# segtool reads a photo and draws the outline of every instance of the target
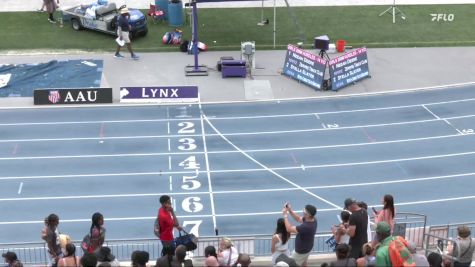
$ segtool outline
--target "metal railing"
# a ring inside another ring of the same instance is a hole
[[[160,241],[155,238],[153,239],[132,239],[125,240],[121,239],[113,240],[107,240],[105,245],[111,248],[112,253],[120,261],[129,261],[133,251],[140,250],[149,252],[151,261],[160,257],[162,247]],[[407,239],[412,241],[422,248],[426,223],[426,215],[407,213],[398,213],[396,219],[396,226],[395,233],[401,234]],[[15,244],[0,244],[0,252],[13,251],[24,264],[46,264],[49,257],[45,243],[19,243]],[[229,236],[234,242],[235,247],[242,253],[246,253],[252,256],[271,256],[271,241],[272,235],[267,235],[239,236]],[[318,232],[315,236],[312,254],[333,253],[333,249],[328,246],[325,242],[332,234],[329,232]],[[216,236],[204,236],[199,238],[197,250],[193,251],[193,258],[200,258],[204,257],[204,249],[210,245],[218,247],[222,237]],[[82,251],[80,247],[80,241],[73,241],[77,248],[76,253],[78,256],[82,256]],[[294,250],[294,237],[289,241],[289,250]]]
[[[424,247],[426,251],[426,257],[430,252],[435,252],[440,253],[447,250],[448,243],[453,241],[457,236],[457,228],[462,225],[467,226],[471,231],[473,233],[475,229],[475,222],[468,222],[466,223],[461,223],[442,225],[437,225],[428,227],[424,235],[425,244]]]
[[[161,242],[156,239],[135,239],[119,240],[107,240],[104,246],[108,246],[119,261],[129,261],[133,251],[139,250],[148,252],[151,260],[159,258],[162,249]],[[18,244],[0,244],[0,252],[12,251],[16,253],[19,259],[25,264],[33,264],[35,265],[48,263],[48,257],[47,248],[45,243],[20,243]],[[267,256],[271,255],[271,235],[256,235],[252,236],[228,236],[232,239],[237,250],[243,253],[247,253],[252,256]],[[198,246],[196,250],[192,253],[193,258],[203,258],[205,248],[210,245],[218,247],[222,237],[199,237]],[[331,236],[331,232],[324,233],[320,233],[315,236],[315,242],[312,253],[332,253],[333,251],[324,241]],[[72,241],[76,246],[76,256],[82,256],[82,251],[80,247],[80,241]],[[289,249],[294,250],[294,237],[289,241]]]

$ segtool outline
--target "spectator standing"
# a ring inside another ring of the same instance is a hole
[[[106,229],[103,226],[104,222],[104,218],[102,214],[98,212],[97,212],[92,215],[92,221],[89,233],[90,235],[90,242],[88,246],[87,250],[89,253],[93,253],[99,250],[102,246],[104,242],[105,238]]]
[[[293,258],[290,257],[285,254],[282,254],[278,256],[276,260],[276,267],[280,265],[278,264],[283,262],[284,263],[288,265],[286,266],[293,267],[298,267],[297,263],[296,262]]]
[[[358,202],[354,199],[349,198],[344,201],[345,208],[351,212],[347,233],[350,237],[349,244],[351,248],[350,258],[359,258],[363,256],[361,249],[364,244],[368,242],[367,228],[368,228],[368,215],[365,209],[359,207]]]
[[[219,251],[217,259],[218,259],[219,266],[230,266],[234,264],[237,261],[239,254],[237,250],[233,245],[232,239],[225,237],[220,241]]]
[[[129,33],[130,33],[131,27],[129,23],[129,18],[130,16],[128,8],[124,8],[120,10],[120,16],[118,16],[117,26],[117,34],[119,39],[125,42],[127,48],[131,55],[131,59],[137,60],[140,58],[133,52]],[[121,48],[121,44],[117,44],[117,47],[115,55],[116,58],[125,58],[120,53]]]
[[[166,245],[168,246],[164,246],[162,250],[162,255],[156,262],[156,267],[170,267],[173,259],[174,254],[175,256],[175,251],[174,246],[172,246]],[[205,249],[205,253],[206,255],[206,251]]]
[[[315,217],[317,210],[315,206],[311,205],[306,205],[303,211],[303,216],[298,215],[291,209],[290,203],[285,203],[283,210],[284,220],[287,232],[291,234],[296,234],[295,243],[295,249],[291,257],[296,261],[297,265],[307,267],[307,260],[309,255],[312,250],[314,243],[314,238],[317,228],[317,220]],[[288,213],[292,216],[294,220],[301,224],[297,226],[293,226],[289,221],[288,218]]]
[[[59,232],[58,228],[59,222],[59,217],[55,214],[51,214],[47,217],[48,223],[48,228],[46,234],[45,240],[47,244],[48,250],[49,255],[52,260],[52,266],[55,267],[58,265],[58,262],[62,255],[62,253],[59,241]]]
[[[409,242],[409,244],[408,248],[412,255],[412,258],[416,266],[417,267],[429,267],[429,264],[425,255],[423,254],[418,254],[417,251],[417,247],[415,243],[411,242]]]
[[[65,247],[65,251],[63,251],[63,256],[64,257],[59,260],[58,265],[60,267],[79,267],[80,265],[80,261],[79,257],[76,256],[75,251],[76,253],[76,248],[74,244],[70,243],[67,243]]]
[[[105,246],[103,246],[99,248],[95,253],[97,260],[97,265],[99,265],[103,263],[107,263],[112,267],[119,267],[120,265],[120,263],[112,253],[110,248]]]
[[[372,245],[371,242],[367,242],[369,243],[364,244],[362,248],[362,252],[364,256],[359,258],[356,260],[357,264],[358,267],[374,267],[376,264],[376,259],[374,255],[374,250]]]
[[[396,213],[395,214],[394,200],[392,195],[388,194],[385,194],[382,200],[383,208],[383,209],[379,211],[377,211],[373,209],[375,224],[377,224],[380,222],[384,221],[388,223],[391,227],[391,234],[392,232],[393,234],[395,221],[394,220]]]
[[[349,258],[351,247],[347,244],[338,244],[336,248],[336,255],[337,259],[336,261],[332,261],[329,266],[332,267],[356,267],[356,260],[353,258]]]
[[[159,233],[160,239],[163,247],[167,246],[171,246],[175,250],[173,231],[174,226],[179,230],[182,230],[182,228],[179,224],[179,222],[174,212],[172,205],[170,196],[166,195],[162,195],[159,200],[162,206],[158,209],[157,221],[158,219]],[[163,256],[163,250],[162,253]]]
[[[472,259],[475,249],[475,238],[471,238],[471,230],[466,226],[462,225],[457,228],[457,237],[454,241],[452,245],[448,247],[448,254],[452,256],[454,260],[454,267],[467,267],[471,265]]]
[[[175,250],[175,255],[171,265],[173,267],[193,267],[193,264],[191,260],[185,260],[186,254],[186,247],[183,245],[179,245]]]
[[[2,256],[4,259],[5,263],[7,263],[8,264],[4,267],[21,267],[24,265],[18,259],[16,253],[8,251],[8,252],[2,254]]]
[[[427,259],[430,267],[441,267],[443,263],[443,260],[441,255],[437,253],[433,252],[428,255]]]
[[[275,232],[273,236],[272,237],[271,247],[272,259],[272,264],[275,265],[277,257],[282,254],[287,254],[285,255],[290,256],[290,252],[288,248],[288,242],[287,242],[290,238],[290,234],[287,230],[285,226],[285,222],[283,218],[279,218],[277,221],[277,224]]]
[[[390,243],[393,239],[391,235],[391,230],[390,226],[387,222],[383,221],[379,223],[378,223],[376,227],[376,234],[379,241],[380,239],[380,243],[376,251],[376,266],[382,266],[380,267],[387,266],[392,266],[392,265],[389,253],[389,245]]]
[[[346,210],[344,210],[340,213],[341,223],[338,225],[336,225],[332,227],[332,232],[335,238],[336,245],[341,244],[349,244],[349,241],[350,237],[348,233],[349,224],[350,212]]]
[[[370,242],[373,240],[372,235],[372,231],[371,224],[372,224],[368,210],[368,206],[364,201],[360,201],[359,203],[358,201],[358,206],[363,209],[365,210],[368,215],[367,233],[367,241]]]
[[[235,264],[237,266],[245,267],[249,267],[251,264],[251,260],[249,255],[245,253],[240,253],[242,254],[239,254],[238,258]]]
[[[86,252],[81,258],[80,261],[82,267],[96,267],[97,265],[97,258],[95,254]]]
[[[55,20],[53,15],[57,8],[59,3],[59,0],[57,0],[55,3],[55,0],[44,0],[44,5],[48,14],[48,21],[52,23],[56,23],[56,20]]]
[[[134,251],[131,255],[132,267],[146,267],[149,260],[149,253],[145,251]]]
[[[219,264],[217,258],[218,258],[215,247],[213,246],[207,246],[205,249],[204,254],[206,258],[204,262],[204,267],[219,267]]]

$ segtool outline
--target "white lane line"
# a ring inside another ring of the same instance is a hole
[[[168,158],[168,166],[170,172],[172,169],[172,160],[170,155]]]
[[[168,118],[164,119],[153,119],[131,120],[118,120],[96,121],[74,121],[52,122],[37,122],[15,123],[1,123],[0,126],[11,126],[34,125],[52,125],[75,124],[86,124],[109,123],[129,123],[152,122],[184,121],[194,120],[198,121],[201,118],[180,118],[176,119],[172,118]],[[385,110],[400,109],[418,107],[422,105],[428,106],[433,105],[451,104],[456,103],[475,101],[475,98],[469,98],[467,99],[463,99],[447,101],[433,102],[424,103],[409,105],[394,106],[388,107],[374,108],[362,109],[346,110],[336,111],[322,112],[318,112],[318,115],[330,114],[351,113],[357,112],[376,111]],[[246,119],[269,118],[287,117],[308,116],[315,116],[315,112],[311,113],[302,113],[288,114],[272,115],[250,116],[222,117],[208,118],[215,120],[223,120]]]
[[[210,169],[208,154],[207,144],[206,141],[204,125],[204,118],[203,111],[201,106],[201,102],[199,102],[200,115],[201,131],[205,159],[207,180],[209,187],[209,193],[210,197],[211,209],[213,225],[213,229],[217,229],[216,216],[213,191],[212,186],[211,176]],[[197,168],[196,171],[198,171]]]
[[[295,150],[308,150],[319,149],[336,148],[347,147],[362,146],[377,145],[408,142],[432,140],[450,138],[461,137],[460,133],[453,135],[447,135],[426,137],[405,139],[385,141],[356,143],[346,144],[330,145],[316,146],[294,147],[275,148],[259,149],[254,149],[242,150],[249,153],[260,152],[292,151]],[[204,154],[204,152],[197,151],[193,152],[182,152],[177,152],[150,153],[128,154],[110,154],[88,155],[70,155],[48,156],[17,157],[0,157],[0,160],[23,160],[46,159],[56,159],[79,158],[89,158],[112,157],[132,157],[155,156],[163,156],[197,154]],[[224,150],[222,151],[209,151],[208,154],[226,154],[239,153],[237,150]],[[475,133],[463,133],[464,136],[473,135],[475,134]]]
[[[28,176],[12,176],[0,177],[0,180],[32,179],[44,179],[65,178],[88,177],[96,177],[119,176],[153,175],[161,174],[165,175],[186,174],[193,174],[193,172],[187,171],[173,171],[168,172],[160,172],[138,173],[120,173],[98,174],[81,174],[69,175],[70,174],[61,175]],[[410,161],[432,159],[437,159],[441,158],[474,155],[475,151],[470,152],[456,153],[450,154],[426,156],[422,157],[404,158],[392,159],[388,160],[372,161],[361,162],[341,163],[318,165],[306,165],[305,168],[307,169],[326,168],[348,166],[368,165],[373,164],[379,164]],[[266,169],[259,168],[257,169],[240,169],[218,170],[210,170],[210,174],[221,173],[243,173],[254,172],[269,171]],[[275,167],[269,170],[275,171],[286,170],[292,170],[301,169],[301,166],[294,167]]]
[[[434,113],[428,108],[427,109],[426,105],[422,105],[423,108],[427,111],[433,116],[437,119],[439,119],[441,118]]]
[[[18,195],[20,195],[22,191],[23,186],[23,182],[21,182],[19,186],[18,193]]]
[[[82,199],[111,198],[149,197],[152,197],[167,194],[172,196],[179,195],[205,195],[209,194],[209,191],[196,191],[194,192],[161,192],[153,193],[131,194],[92,195],[86,196],[66,196],[44,197],[16,198],[8,198],[0,199],[0,202],[5,201],[32,201],[49,200]],[[308,190],[315,189],[329,189],[350,187],[348,188],[382,185],[404,183],[412,183],[437,180],[441,180],[461,178],[475,176],[475,172],[464,173],[440,176],[426,177],[407,179],[398,179],[383,181],[360,183],[351,183],[316,186],[308,186],[303,188]],[[298,191],[301,189],[294,187],[292,188],[279,188],[263,189],[241,190],[231,190],[213,191],[213,194],[234,194],[257,193],[287,192]]]
[[[0,140],[0,143],[15,142],[34,142],[57,141],[78,141],[101,140],[112,140],[135,139],[147,139],[166,138],[189,137],[199,137],[199,135],[194,135],[185,134],[181,135],[157,135],[143,136],[139,135],[135,136],[118,136],[114,137],[112,136],[100,138],[101,137],[88,137],[66,138],[49,138],[27,139],[8,139]]]
[[[268,131],[252,132],[247,132],[227,133],[222,135],[229,136],[263,135],[293,133],[310,132],[327,131],[340,130],[364,128],[378,127],[393,126],[426,123],[439,122],[441,121],[462,119],[475,117],[475,115],[464,115],[460,116],[448,117],[444,119],[434,119],[410,121],[376,124],[348,126],[340,126],[337,128],[326,128],[326,125],[322,123],[323,128],[315,128],[295,130]],[[17,142],[34,142],[57,141],[70,141],[93,140],[102,140],[141,139],[164,138],[177,138],[186,136],[187,137],[201,137],[197,134],[186,134],[182,135],[162,135],[140,136],[128,136],[106,137],[103,138],[95,137],[61,138],[51,138],[29,139],[10,139],[0,140],[0,143]],[[205,135],[208,137],[218,136],[220,135],[211,133]]]
[[[319,120],[320,120],[320,117],[318,113],[314,113],[315,117]]]
[[[451,124],[447,119],[442,119],[443,121],[449,125],[449,126],[455,130],[460,134],[465,134]],[[428,108],[424,105],[421,106],[436,118],[436,119],[440,120],[441,118],[438,116]]]
[[[321,125],[323,129],[327,129],[326,124],[325,123],[321,123]]]
[[[171,132],[170,127],[170,121],[168,121],[167,124],[167,133],[169,136]]]
[[[399,206],[405,206],[436,203],[440,202],[459,201],[475,199],[475,195],[470,196],[459,197],[449,198],[444,198],[438,199],[426,200],[407,202],[402,202],[394,205]],[[273,211],[269,212],[242,213],[224,214],[217,214],[216,217],[238,217],[242,216],[277,215],[282,214],[282,211]],[[124,217],[120,218],[108,217],[108,221],[125,221],[148,220],[152,220],[157,217],[147,217]],[[30,224],[35,224],[44,223],[44,221],[6,221],[4,222],[0,222],[0,225]],[[89,217],[84,219],[61,219],[61,223],[91,222]],[[197,215],[190,215],[176,216],[179,218],[208,218],[213,216],[210,214],[199,214]],[[318,209],[318,212],[332,212],[337,211],[342,209],[338,208],[328,208],[326,209]],[[369,204],[369,206],[377,206],[380,204],[373,205]]]
[[[451,104],[455,103],[475,101],[475,98],[465,99],[448,101],[436,102],[432,102],[420,104],[407,105],[395,106],[376,108],[358,109],[350,110],[344,110],[323,112],[313,113],[303,113],[285,114],[271,115],[249,116],[223,117],[217,117],[212,120],[224,120],[245,119],[252,119],[267,118],[290,117],[311,116],[315,116],[315,114],[321,115],[338,114],[350,113],[365,112],[379,111],[386,110],[403,109],[410,108],[420,108],[422,104],[427,106],[434,105]]]
[[[176,119],[172,118],[167,118],[165,119],[145,119],[123,120],[109,120],[103,121],[105,120],[97,121],[68,121],[46,122],[35,122],[13,123],[0,123],[0,126],[24,126],[47,125],[54,125],[85,124],[90,124],[111,123],[109,124],[116,123],[145,123],[150,122],[154,123],[158,122],[179,121],[187,121],[194,120],[198,121],[200,118],[180,118]]]
[[[171,140],[172,139],[168,138],[168,143],[167,141],[168,145],[168,151],[171,152]]]
[[[338,209],[341,209],[341,207],[319,196],[291,181],[285,177],[279,174],[275,171],[271,169],[254,158],[244,151],[243,151],[237,146],[232,142],[220,133],[220,132],[207,118],[204,114],[202,114],[204,119],[216,133],[220,135],[223,140],[224,140],[233,147],[237,150],[243,155],[264,169],[278,177],[288,183],[295,187],[320,200]]]
[[[173,190],[172,181],[172,177],[170,174],[169,179],[169,189],[171,193]]]

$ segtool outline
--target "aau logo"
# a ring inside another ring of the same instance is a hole
[[[53,90],[55,91],[49,91],[48,100],[52,103],[54,104],[58,103],[61,99],[61,98],[60,94],[58,90]]]

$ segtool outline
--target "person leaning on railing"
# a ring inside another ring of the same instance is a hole
[[[466,226],[462,225],[457,228],[458,235],[454,242],[451,242],[448,247],[448,255],[452,256],[454,261],[454,267],[467,267],[471,265],[472,260],[475,249],[475,238],[471,238],[471,230]]]

